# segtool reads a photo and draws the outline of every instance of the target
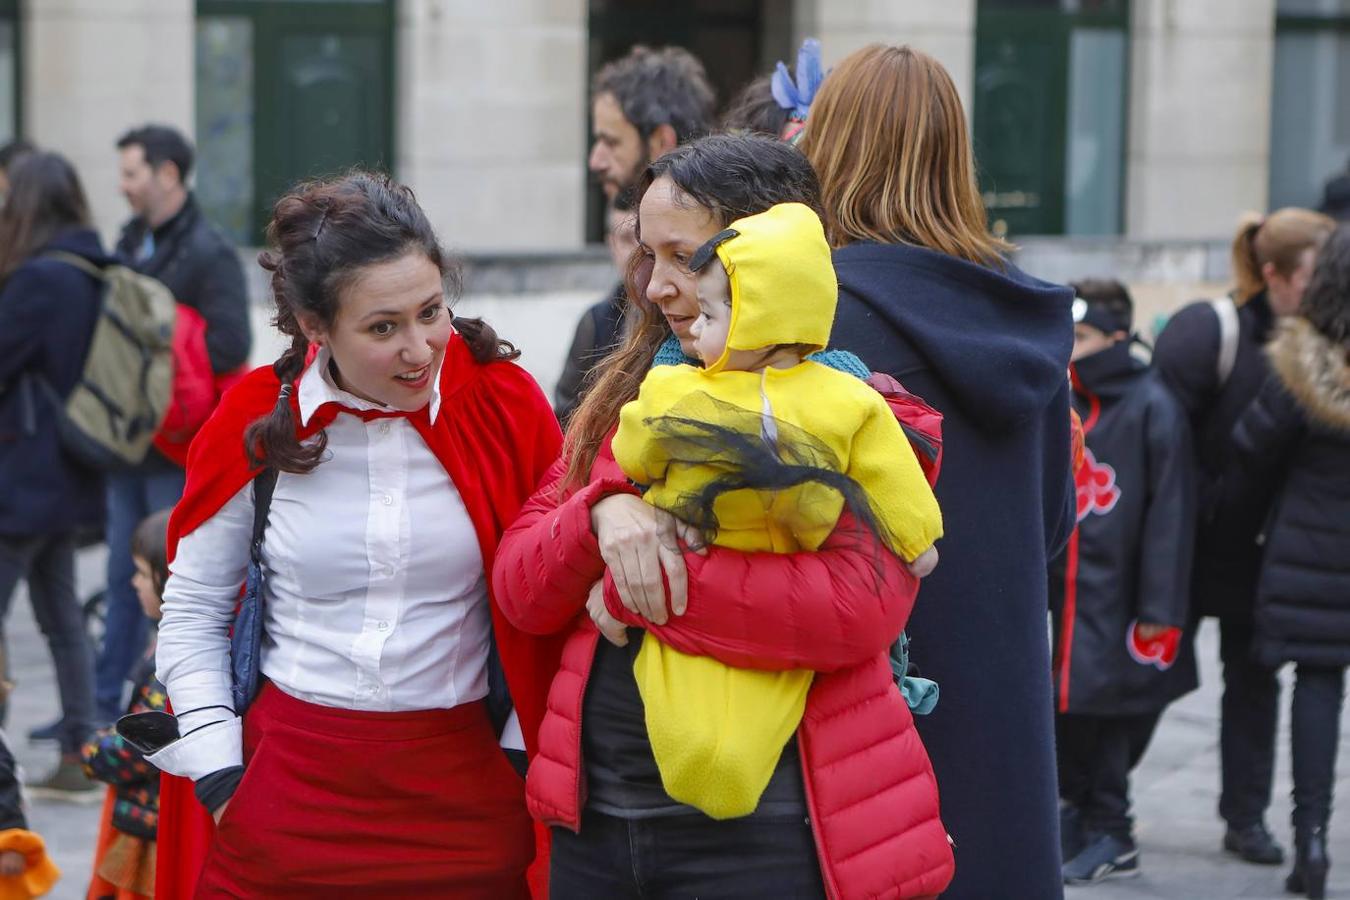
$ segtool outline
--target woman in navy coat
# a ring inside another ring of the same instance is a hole
[[[843,60],[824,82],[813,105],[801,146],[821,177],[827,227],[841,290],[831,346],[857,353],[870,368],[890,374],[944,413],[944,467],[937,489],[946,527],[938,570],[925,581],[908,628],[912,659],[942,687],[937,710],[917,722],[938,776],[944,820],[955,842],[956,877],[944,898],[1055,897],[1062,895],[1047,619],[1047,562],[1063,546],[1073,526],[1068,365],[1072,344],[1071,291],[1027,276],[1005,261],[1009,245],[989,235],[975,180],[964,114],[950,77],[936,60],[910,48],[872,45]]]
[[[63,714],[58,736],[63,761],[45,787],[67,793],[95,788],[82,774],[78,751],[92,729],[93,703],[92,656],[75,587],[75,533],[102,523],[103,489],[99,475],[77,464],[62,452],[57,433],[57,414],[46,387],[65,398],[79,381],[100,309],[101,282],[53,254],[67,252],[103,266],[113,261],[102,251],[77,174],[66,160],[55,153],[35,152],[19,159],[8,171],[12,189],[0,214],[0,622],[18,582],[27,579],[35,617],[49,644],[55,664]]]

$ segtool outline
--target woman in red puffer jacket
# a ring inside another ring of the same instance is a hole
[[[691,252],[735,219],[793,200],[819,208],[816,178],[799,154],[766,138],[718,136],[687,144],[652,164],[642,181],[638,228],[642,244],[630,277],[634,322],[625,345],[610,358],[571,423],[564,454],[501,542],[493,572],[495,594],[506,616],[525,632],[568,634],[527,781],[528,804],[535,817],[553,827],[552,897],[630,896],[640,890],[706,896],[922,897],[939,894],[953,874],[952,852],[938,812],[936,780],[905,703],[893,682],[887,651],[907,620],[918,588],[914,574],[846,516],[818,552],[752,555],[715,547],[688,551],[702,540],[681,523],[642,501],[614,461],[609,445],[621,405],[632,398],[650,365],[681,360],[697,310],[696,285],[685,264]],[[797,738],[789,742],[755,813],[718,822],[676,802],[664,792],[652,755],[632,668],[641,628],[683,652],[711,656],[731,666],[771,670],[808,669],[817,672]]]

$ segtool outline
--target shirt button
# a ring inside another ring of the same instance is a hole
[[[389,630],[389,622],[381,620],[377,624],[377,629],[382,632]]]
[[[392,496],[386,494],[382,496],[382,501],[383,505],[388,506],[392,506],[394,501]]]
[[[388,434],[391,428],[391,424],[387,420],[380,423],[379,427],[379,431],[383,434]]]

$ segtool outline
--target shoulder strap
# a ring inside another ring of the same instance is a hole
[[[255,505],[251,549],[251,557],[254,563],[260,563],[260,554],[272,497],[278,474],[276,469],[267,467],[254,478],[254,499]]]
[[[1209,301],[1218,319],[1220,330],[1220,343],[1216,366],[1219,390],[1224,387],[1234,368],[1238,349],[1240,325],[1235,304],[1231,297],[1223,296]]]
[[[42,253],[40,257],[53,259],[68,264],[101,281],[106,280],[106,275],[103,269],[80,255],[66,251],[54,250]]]

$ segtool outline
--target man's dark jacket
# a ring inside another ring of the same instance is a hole
[[[243,270],[235,248],[202,214],[193,196],[189,195],[182,210],[153,231],[153,254],[143,260],[140,256],[148,228],[142,219],[133,219],[123,229],[115,251],[118,258],[129,266],[164,283],[178,301],[196,310],[207,321],[206,344],[213,372],[220,374],[235,370],[247,362],[251,345],[248,298]]]
[[[1189,615],[1189,587],[1195,516],[1193,449],[1184,411],[1154,371],[1131,355],[1129,344],[1124,342],[1074,363],[1074,405],[1085,425],[1087,458],[1078,475],[1078,528],[1068,551],[1057,560],[1051,571],[1051,607],[1054,614],[1056,711],[1101,716],[1128,716],[1158,711],[1198,685],[1194,655],[1186,639],[1172,660],[1136,659],[1126,639],[1134,622],[1185,628]]]
[[[1192,610],[1195,615],[1219,616],[1239,621],[1251,621],[1262,552],[1257,540],[1259,527],[1250,516],[1218,516],[1216,503],[1221,493],[1221,478],[1231,453],[1233,426],[1267,379],[1269,370],[1263,351],[1276,321],[1264,291],[1252,297],[1238,309],[1239,337],[1233,370],[1221,385],[1217,365],[1221,339],[1219,319],[1210,302],[1202,301],[1188,305],[1173,316],[1157,339],[1152,362],[1188,414],[1197,454],[1197,491],[1198,513],[1192,583]]]
[[[1034,897],[1041,900],[1062,895],[1047,621],[1047,563],[1064,545],[1073,527],[1068,364],[1072,344],[1071,291],[1028,276],[1013,266],[985,267],[916,246],[858,243],[836,250],[834,260],[842,291],[830,346],[856,353],[871,369],[892,375],[944,414],[944,465],[936,490],[945,521],[940,565],[924,583],[908,628],[912,661],[941,685],[941,700],[933,713],[916,721],[939,778],[944,822],[956,843],[957,873],[944,898]]]
[[[555,388],[555,414],[564,425],[579,404],[588,373],[607,355],[619,346],[622,336],[623,314],[627,300],[623,284],[619,283],[606,298],[595,303],[584,312],[578,324],[564,364],[564,368]]]
[[[0,535],[27,536],[64,533],[102,524],[104,500],[102,477],[67,457],[58,438],[57,413],[37,381],[42,380],[63,398],[69,395],[81,378],[101,305],[102,283],[71,264],[42,255],[47,251],[68,251],[101,266],[114,261],[103,252],[97,234],[91,229],[77,229],[58,235],[48,246],[18,267],[0,287]]]

